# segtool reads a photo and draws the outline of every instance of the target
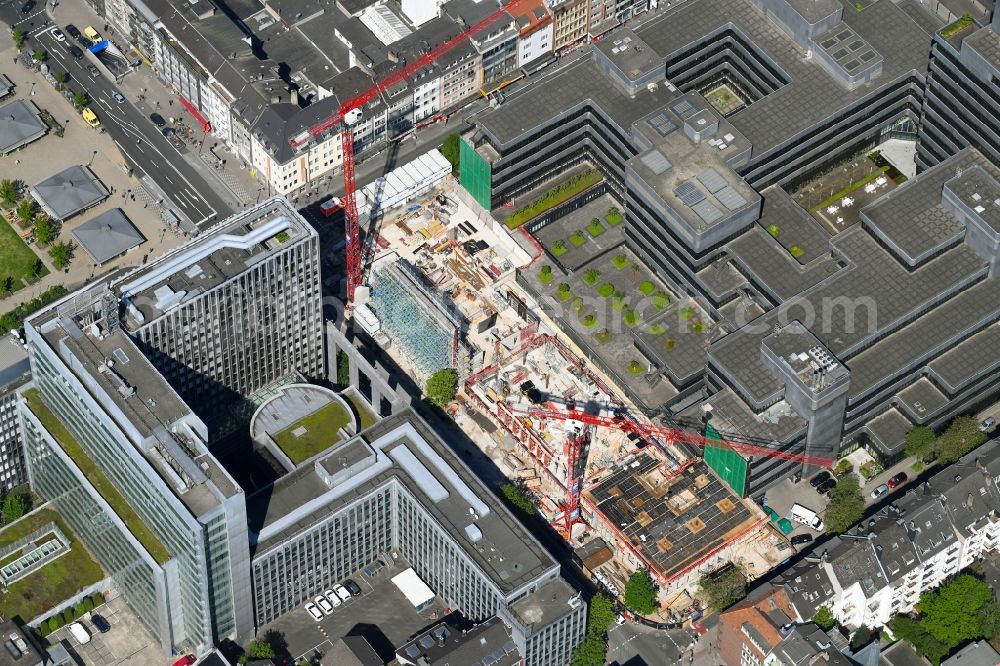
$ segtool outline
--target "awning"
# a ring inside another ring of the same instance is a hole
[[[421,609],[433,601],[435,596],[428,586],[421,580],[413,569],[409,568],[392,578],[391,580],[416,609]]]
[[[183,96],[179,96],[179,101],[195,118],[202,126],[204,131],[207,133],[211,132],[211,125],[209,121],[205,119],[195,106]]]

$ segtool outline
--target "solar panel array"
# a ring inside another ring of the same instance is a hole
[[[686,118],[697,110],[688,100],[684,99],[671,107],[677,115],[682,118]]]
[[[662,111],[647,119],[647,123],[663,138],[678,128],[677,124]]]
[[[666,157],[659,151],[654,149],[640,157],[640,161],[652,171],[655,175],[662,175],[673,166]]]
[[[692,210],[704,221],[707,223],[711,223],[722,218],[723,214],[716,206],[706,199],[703,200],[694,205],[691,206]]]
[[[714,193],[719,202],[731,211],[735,211],[745,205],[747,201],[743,196],[732,187],[727,185],[722,189]]]
[[[719,191],[728,186],[724,178],[713,168],[706,168],[697,175],[697,179],[710,193],[714,194]]]
[[[705,194],[693,183],[689,181],[684,181],[675,187],[673,191],[675,195],[679,197],[687,206],[693,206],[706,198]]]

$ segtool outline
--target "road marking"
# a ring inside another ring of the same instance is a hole
[[[198,195],[194,192],[189,189],[190,188],[185,188],[185,191],[191,196],[194,201],[198,201],[199,199]]]
[[[112,108],[108,102],[105,99],[101,98],[97,98],[96,101],[100,104],[106,108],[107,108],[109,113],[111,112]]]

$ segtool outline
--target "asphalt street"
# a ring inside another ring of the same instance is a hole
[[[69,88],[74,91],[85,90],[90,98],[89,106],[99,117],[101,126],[114,141],[137,177],[144,175],[153,180],[170,201],[174,210],[185,217],[201,232],[233,211],[222,198],[184,158],[178,150],[165,138],[157,127],[127,99],[124,103],[116,103],[111,94],[120,91],[103,73],[95,76],[88,71],[92,56],[88,52],[83,58],[74,59],[66,49],[74,42],[67,34],[67,42],[59,43],[51,33],[53,25],[34,33],[33,40],[49,54],[48,65],[56,71],[63,70],[70,74]]]

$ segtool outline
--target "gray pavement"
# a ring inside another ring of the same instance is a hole
[[[639,664],[647,664],[651,666],[667,666],[688,663],[694,641],[693,631],[685,629],[672,629],[664,631],[633,623],[627,623],[609,629],[607,660],[609,664],[619,664],[623,666],[633,666]]]
[[[329,651],[335,641],[346,635],[364,635],[380,654],[406,642],[416,633],[441,619],[446,609],[438,601],[418,613],[390,579],[409,565],[398,564],[393,569],[384,569],[372,580],[360,573],[351,577],[362,589],[362,595],[351,599],[334,609],[333,613],[317,623],[306,611],[303,604],[271,623],[258,629],[258,639],[270,632],[278,632],[286,643],[288,653],[297,661],[301,658],[311,659]]]

